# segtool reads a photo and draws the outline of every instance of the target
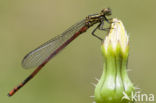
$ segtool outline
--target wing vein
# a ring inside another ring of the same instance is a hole
[[[22,67],[27,68],[32,68],[38,66],[44,62],[44,60],[45,60],[58,48],[63,44],[69,39],[77,32],[85,25],[85,20],[83,20],[79,22],[72,26],[60,35],[57,36],[51,39],[43,44],[37,48],[28,53],[23,59],[22,62]]]

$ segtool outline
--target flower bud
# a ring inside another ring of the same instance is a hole
[[[96,103],[131,103],[135,102],[131,99],[131,93],[134,92],[134,87],[128,76],[126,69],[127,69],[128,56],[129,52],[129,38],[123,24],[120,20],[116,19],[112,19],[112,24],[111,22],[110,30],[103,43],[102,44],[101,48],[104,60],[104,62],[103,73],[95,89],[95,99]],[[125,94],[130,98],[125,98]]]

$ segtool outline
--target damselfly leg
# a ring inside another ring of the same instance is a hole
[[[95,34],[95,33],[97,29],[101,30],[108,31],[111,29],[109,28],[104,28],[104,21],[101,21],[99,25],[98,23],[98,26],[93,30],[91,34],[98,39],[102,41],[103,41],[103,38],[100,37]],[[108,23],[110,23],[109,20]],[[107,20],[108,20],[108,19],[107,18]]]
[[[103,41],[103,39],[95,34],[96,30],[100,27],[101,24],[99,24],[92,32],[91,34],[98,39],[102,41]]]

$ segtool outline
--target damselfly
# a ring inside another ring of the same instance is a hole
[[[37,67],[25,80],[11,91],[10,91],[8,95],[11,96],[15,93],[29,81],[42,69],[45,64],[57,54],[63,49],[72,41],[81,34],[85,32],[86,32],[87,28],[88,29],[95,24],[99,23],[96,28],[92,31],[92,35],[101,40],[103,40],[103,39],[96,35],[95,36],[95,32],[97,29],[102,30],[107,30],[103,27],[104,25],[104,21],[107,21],[109,24],[109,20],[106,17],[111,15],[111,10],[108,8],[104,8],[99,14],[95,14],[87,16],[85,19],[79,22],[72,26],[60,35],[53,38],[42,45],[40,46],[36,49],[27,54],[22,61],[22,67],[26,68],[30,68]]]

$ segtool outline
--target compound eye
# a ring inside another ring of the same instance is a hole
[[[105,15],[111,15],[112,13],[110,8],[106,8],[108,9],[105,9],[104,13],[105,11]]]
[[[111,9],[110,8],[106,8],[102,10],[101,9],[101,13],[105,14],[106,15],[111,15]]]

